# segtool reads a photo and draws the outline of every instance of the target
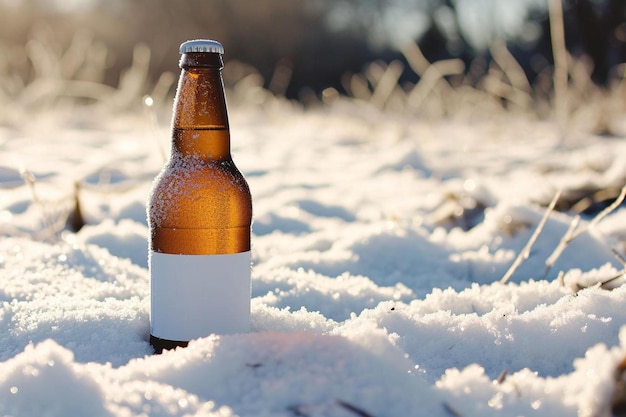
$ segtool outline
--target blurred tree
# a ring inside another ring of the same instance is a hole
[[[429,61],[459,56],[468,63],[477,56],[486,54],[488,43],[503,35],[531,80],[537,71],[533,69],[539,54],[547,65],[552,59],[545,3],[539,0],[525,0],[505,5],[495,0],[258,0],[187,0],[183,2],[168,0],[91,0],[72,12],[66,7],[54,8],[61,0],[20,0],[16,2],[0,2],[3,23],[0,27],[0,71],[4,60],[11,59],[22,68],[22,77],[35,76],[28,66],[28,51],[24,47],[30,39],[46,40],[46,45],[60,53],[71,44],[77,32],[106,46],[108,51],[105,62],[105,84],[117,85],[120,75],[132,62],[134,46],[142,43],[150,49],[150,73],[153,80],[166,70],[176,72],[177,47],[183,40],[202,37],[216,38],[224,43],[228,60],[240,60],[258,69],[268,86],[277,70],[289,68],[279,90],[294,98],[303,87],[310,87],[317,92],[332,85],[340,90],[340,79],[345,72],[361,72],[366,64],[376,59],[390,60],[401,58],[399,51],[405,43],[418,41]],[[565,7],[567,46],[573,54],[586,54],[594,60],[594,81],[604,84],[615,64],[625,61],[626,37],[626,0],[564,0]],[[523,15],[514,18],[521,26],[515,30],[507,30],[501,10],[513,7]],[[481,49],[472,30],[482,30],[485,50]]]
[[[622,0],[593,1],[589,0],[567,0],[566,4],[570,9],[575,25],[570,25],[568,33],[571,47],[580,50],[590,57],[594,64],[592,78],[596,83],[605,85],[610,77],[610,72],[617,64],[626,62],[626,2]],[[572,30],[575,26],[578,30]]]
[[[218,39],[225,45],[227,59],[241,60],[257,69],[266,81],[266,87],[279,64],[289,66],[293,69],[285,92],[293,98],[303,86],[307,85],[317,90],[332,85],[339,85],[340,74],[349,70],[358,70],[373,57],[365,41],[343,33],[337,34],[330,31],[325,21],[330,0],[318,0],[314,3],[306,0],[259,0],[252,2],[245,0],[188,0],[184,2],[176,2],[169,0],[111,0],[98,2],[89,25],[99,38],[104,38],[117,55],[109,76],[114,76],[131,62],[132,44],[145,43],[152,50],[151,63],[151,72],[157,75],[167,70],[176,71],[178,45],[184,40],[204,37]]]
[[[618,64],[626,62],[626,0],[563,0],[567,49],[575,56],[587,56],[593,64],[592,80],[599,85],[606,85],[611,78],[611,72]],[[468,33],[462,22],[462,12],[459,0],[431,0],[424,3],[430,6],[426,9],[430,17],[427,21],[427,28],[420,37],[419,43],[426,57],[432,60],[453,56],[463,58],[467,62],[486,52],[468,40]],[[523,19],[522,29],[529,29],[532,33],[521,30],[501,39],[507,43],[531,80],[542,70],[544,66],[535,67],[537,62],[551,64],[553,58],[550,35],[550,24],[545,6],[538,3],[529,3]],[[492,22],[484,27],[486,33],[482,36],[493,41],[499,37],[496,23]],[[443,10],[455,18],[446,20],[447,28],[436,17]],[[487,20],[499,19],[496,14],[488,15]]]

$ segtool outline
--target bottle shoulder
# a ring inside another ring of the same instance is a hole
[[[183,227],[187,228],[204,227],[230,227],[250,224],[252,215],[252,201],[249,187],[244,177],[231,160],[209,162],[197,160],[181,162],[174,161],[167,164],[155,180],[150,194],[148,211],[150,223],[162,227]]]
[[[248,185],[243,175],[231,159],[213,160],[207,160],[195,157],[187,157],[172,159],[166,164],[156,178],[153,187],[178,185],[183,186],[190,186],[194,188],[229,188],[248,189]]]

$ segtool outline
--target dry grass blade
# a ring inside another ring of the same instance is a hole
[[[446,76],[462,74],[465,69],[465,65],[463,61],[458,59],[451,59],[439,61],[433,63],[429,62],[417,44],[413,42],[409,42],[401,51],[408,63],[410,68],[420,77],[419,82],[410,90],[407,100],[407,105],[412,108],[417,109],[421,107],[430,93],[439,83],[443,95],[449,95],[454,89],[445,78]]]
[[[610,278],[605,280],[600,283],[600,287],[606,289],[611,289],[605,286],[621,278],[626,274],[626,270],[622,270],[617,274]]]
[[[430,67],[431,63],[428,61],[419,47],[415,42],[409,42],[402,48],[402,52],[412,70],[418,75],[423,76],[427,69]]]
[[[293,72],[293,66],[291,62],[287,59],[281,59],[277,63],[272,76],[269,82],[268,89],[276,96],[280,96],[284,97],[291,81],[292,76]]]
[[[623,278],[626,274],[626,269],[622,269],[621,271],[609,278],[603,281],[599,281],[594,283],[590,285],[582,285],[579,283],[573,283],[572,287],[576,293],[582,290],[592,288],[601,289],[610,291],[620,286],[621,285],[610,286],[613,282]],[[559,282],[561,286],[565,286],[564,279],[565,274],[561,271],[559,278]]]
[[[445,402],[444,401],[443,406],[444,408],[447,413],[454,417],[462,417],[462,414],[457,410],[447,403]]]
[[[626,266],[626,258],[614,248],[611,248],[611,251],[613,254],[620,262],[625,268]]]
[[[594,217],[588,224],[586,228],[577,231],[572,238],[573,239],[577,237],[588,230],[594,227],[602,220],[612,212],[618,208],[622,203],[626,197],[626,186],[623,186],[618,197],[608,206]]]
[[[508,373],[509,372],[505,369],[501,371],[496,380],[497,384],[502,384],[505,380]]]
[[[554,80],[555,110],[558,123],[562,133],[563,133],[567,124],[568,115],[567,105],[568,74],[567,57],[567,51],[565,45],[565,39],[564,24],[562,0],[549,0],[548,3],[550,26],[550,31],[554,60]]]
[[[44,226],[44,229],[47,234],[46,238],[52,237],[56,235],[56,230],[55,222],[51,218],[45,208],[45,205],[39,197],[36,187],[36,181],[35,177],[33,173],[26,169],[21,169],[20,174],[25,183],[29,186],[31,193],[31,197],[33,202],[39,209],[41,213],[42,222]]]
[[[351,95],[355,98],[361,100],[366,101],[370,100],[372,94],[370,90],[368,82],[365,76],[361,74],[355,74],[350,77],[349,86],[349,90]]]
[[[552,267],[553,267],[557,260],[570,242],[575,238],[574,234],[580,222],[580,216],[575,216],[570,225],[567,231],[551,255],[547,258],[545,262],[545,266],[543,276],[545,278]]]
[[[522,250],[509,269],[505,274],[500,281],[503,284],[507,283],[510,278],[525,259],[529,258],[530,250],[543,229],[550,215],[554,209],[561,194],[560,189],[555,195],[530,239]]]
[[[373,415],[351,404],[341,400],[337,400],[336,403],[343,408],[349,411],[350,411],[360,417],[373,417]]]
[[[436,62],[430,65],[423,75],[418,84],[413,87],[408,97],[408,105],[414,108],[419,108],[424,102],[429,93],[434,89],[438,81],[442,80],[446,76],[460,74],[464,71],[465,65],[461,59],[450,59]],[[451,89],[450,85],[446,83],[446,86]]]
[[[531,93],[532,89],[523,69],[507,48],[502,42],[496,42],[491,46],[490,51],[495,62],[502,72],[506,80],[502,80],[490,73],[485,76],[483,83],[485,90],[489,93],[507,100],[519,106],[523,109],[529,108],[532,103]]]
[[[523,91],[527,93],[531,93],[532,89],[527,77],[522,67],[508,49],[504,43],[505,42],[501,42],[496,42],[491,46],[490,51],[495,61],[505,73],[511,84],[515,88]]]
[[[370,100],[377,108],[383,108],[391,95],[398,85],[398,81],[404,69],[403,64],[399,61],[392,61],[387,67],[378,82],[370,99]]]
[[[483,86],[486,92],[494,96],[508,101],[518,106],[522,109],[528,108],[532,101],[530,95],[521,90],[516,89],[509,84],[491,75],[487,75],[483,82]]]
[[[599,213],[583,228],[578,229],[580,221],[580,216],[575,216],[571,223],[569,228],[551,255],[546,259],[543,277],[545,278],[548,273],[566,248],[572,241],[598,224],[598,223],[621,205],[626,197],[626,186],[623,186],[619,195],[612,203]],[[613,253],[622,263],[626,262],[614,249]]]
[[[387,64],[384,61],[378,60],[370,63],[365,69],[364,74],[371,85],[375,87],[381,80],[385,72]]]

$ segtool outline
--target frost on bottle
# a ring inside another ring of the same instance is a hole
[[[172,124],[172,145],[170,159],[155,180],[148,202],[148,220],[150,229],[149,258],[151,301],[150,320],[150,341],[156,352],[187,345],[188,341],[214,333],[227,334],[248,332],[250,325],[250,232],[252,216],[251,197],[248,184],[231,159],[229,125],[221,72],[223,48],[217,41],[195,40],[181,44],[180,76],[174,104]]]

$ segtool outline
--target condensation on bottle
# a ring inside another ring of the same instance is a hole
[[[150,231],[149,244],[149,261],[151,300],[150,315],[150,341],[156,352],[186,345],[191,340],[213,334],[227,334],[248,332],[250,327],[250,231],[252,219],[252,202],[248,184],[231,157],[229,123],[222,78],[224,48],[219,42],[211,40],[191,40],[180,45],[180,74],[174,103],[171,134],[172,140],[169,159],[155,180],[148,199],[147,214]]]

